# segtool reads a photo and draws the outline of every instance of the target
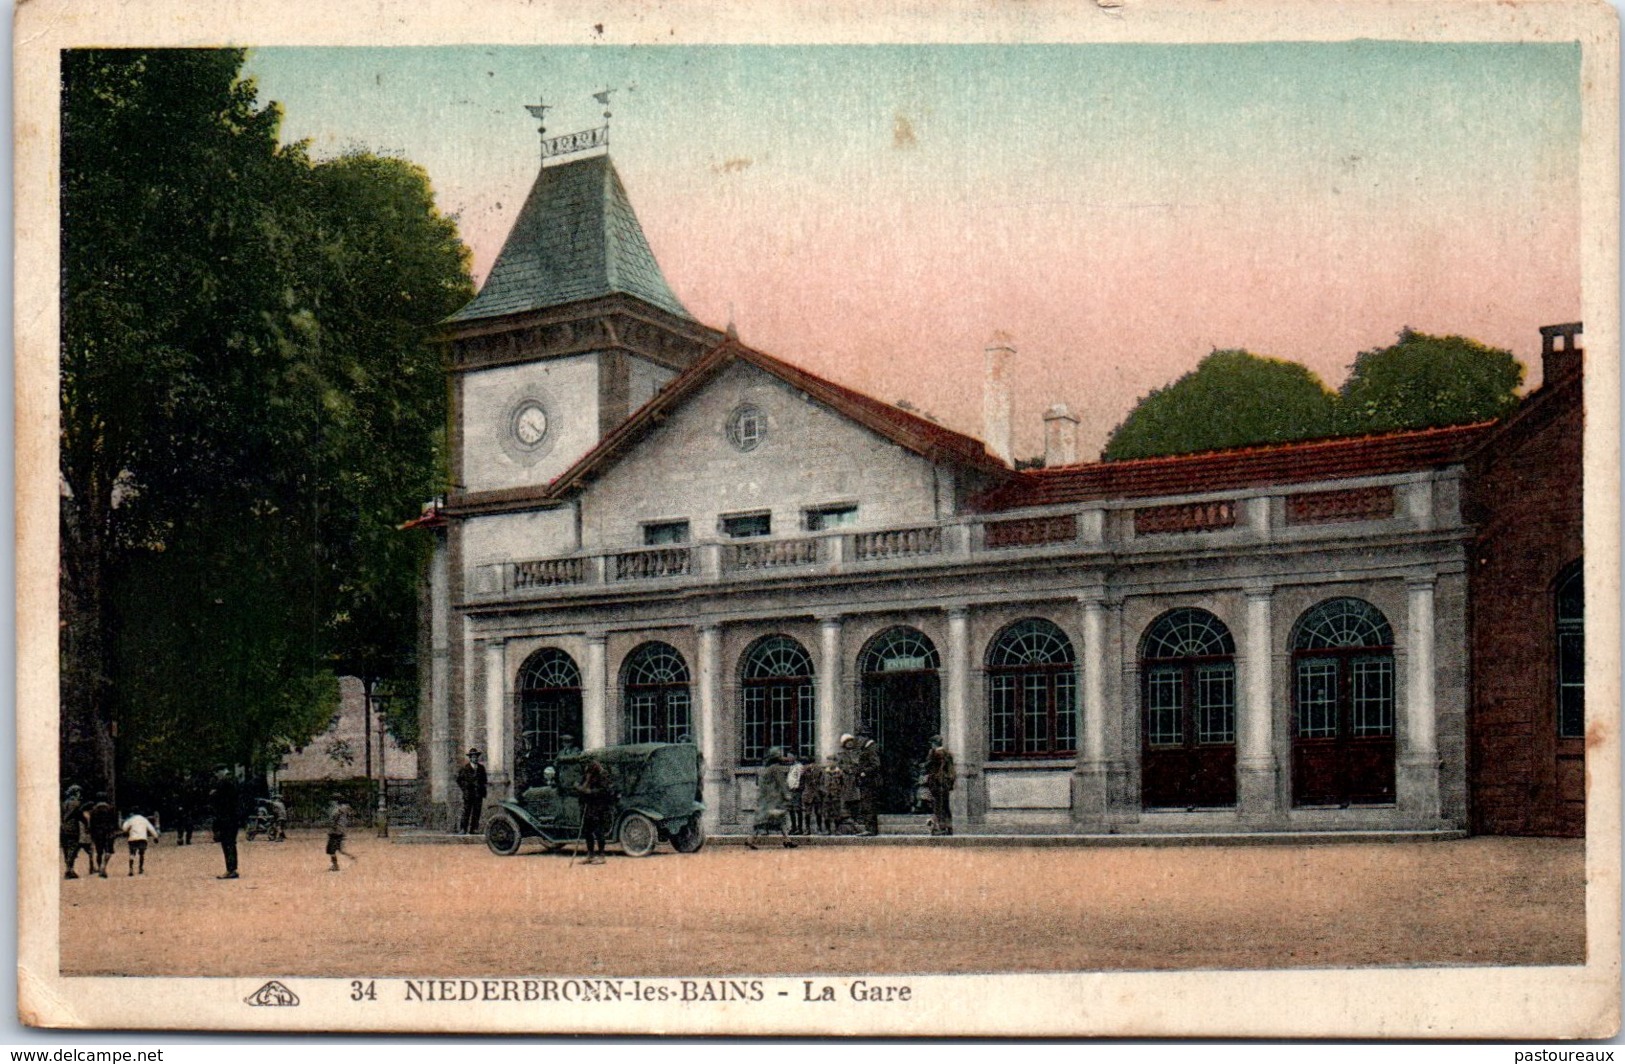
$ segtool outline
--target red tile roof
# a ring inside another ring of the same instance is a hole
[[[1145,459],[1093,463],[1024,471],[1009,483],[972,501],[977,512],[990,512],[1101,499],[1180,495],[1253,487],[1379,475],[1461,463],[1496,423],[1486,423],[1364,436],[1303,441]]]

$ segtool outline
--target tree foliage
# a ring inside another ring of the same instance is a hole
[[[1184,453],[1329,435],[1334,429],[1334,395],[1303,365],[1235,350],[1215,351],[1201,361],[1195,370],[1144,397],[1109,437],[1103,455],[1108,461]]]
[[[183,773],[222,760],[262,767],[324,726],[336,703],[335,669],[412,691],[416,577],[425,545],[393,529],[438,489],[444,405],[442,366],[424,331],[469,298],[468,258],[452,222],[437,213],[425,173],[403,160],[358,153],[314,163],[302,145],[279,145],[277,106],[260,106],[238,50],[68,51],[63,58],[62,563],[64,773],[87,783],[111,786],[115,735],[123,768],[146,778]]]
[[[1524,370],[1511,353],[1462,336],[1432,336],[1406,328],[1400,332],[1397,344],[1360,353],[1339,393],[1337,425],[1340,433],[1359,434],[1480,422],[1506,416],[1518,402],[1517,391],[1523,380]]]

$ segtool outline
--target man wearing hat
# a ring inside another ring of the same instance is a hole
[[[879,836],[878,793],[881,781],[881,767],[878,746],[866,727],[860,727],[857,735],[856,780],[858,795],[858,812],[863,835]]]
[[[209,794],[209,800],[214,838],[221,847],[225,865],[225,873],[217,879],[239,879],[238,866],[237,836],[241,825],[241,816],[239,806],[239,789],[232,770],[229,766],[219,764],[216,768],[215,780]]]
[[[459,828],[462,834],[477,834],[480,829],[483,807],[488,787],[487,771],[482,762],[480,749],[471,748],[464,763],[457,773],[456,780],[462,795],[463,809]]]

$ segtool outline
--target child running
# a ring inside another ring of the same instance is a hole
[[[353,862],[356,858],[344,848],[347,831],[354,812],[341,796],[335,795],[330,810],[330,828],[327,841],[326,852],[331,861],[330,871],[337,872],[341,870],[337,855],[342,854]]]
[[[154,824],[146,817],[139,813],[133,813],[122,822],[121,831],[125,836],[129,859],[129,877],[137,874],[139,861],[139,874],[145,875],[145,859],[149,842],[156,842],[160,837],[160,833]]]

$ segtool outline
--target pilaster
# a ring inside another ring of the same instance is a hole
[[[1396,802],[1401,811],[1419,820],[1434,820],[1440,815],[1440,767],[1437,746],[1434,601],[1436,578],[1431,575],[1407,579],[1408,609],[1404,728],[1401,734],[1396,769]]]
[[[585,750],[607,745],[607,686],[606,653],[607,636],[602,633],[588,634],[586,641],[586,659],[582,678],[583,728],[582,745]]]

